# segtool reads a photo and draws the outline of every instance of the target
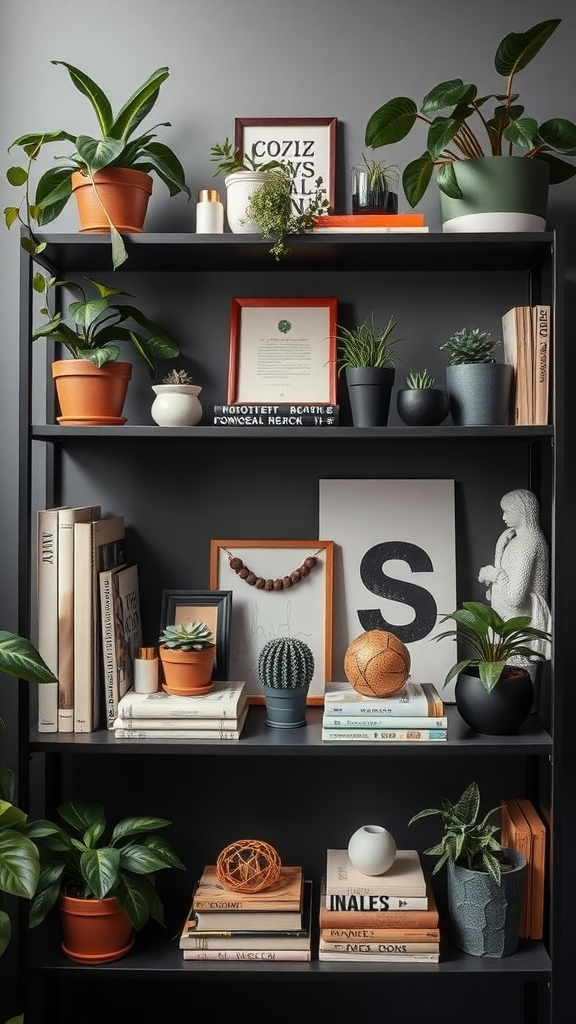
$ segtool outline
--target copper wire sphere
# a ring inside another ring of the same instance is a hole
[[[253,893],[267,889],[276,883],[280,877],[281,865],[280,857],[274,847],[263,841],[249,839],[236,841],[224,848],[217,858],[216,871],[218,879],[225,888],[238,892]]]

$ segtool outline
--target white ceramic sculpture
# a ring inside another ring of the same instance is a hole
[[[478,580],[487,587],[486,597],[494,610],[505,620],[520,615],[529,615],[533,626],[549,632],[551,628],[551,615],[548,603],[549,571],[549,548],[539,523],[539,503],[535,495],[527,489],[516,489],[505,494],[501,500],[502,516],[507,528],[496,541],[494,564],[480,568]],[[550,644],[546,641],[534,641],[528,645],[550,658]],[[524,658],[513,658],[510,663],[526,666],[530,663]]]
[[[383,874],[391,868],[396,858],[396,844],[394,838],[384,827],[376,825],[363,825],[350,838],[347,850],[350,861],[354,867],[364,874],[371,876]]]

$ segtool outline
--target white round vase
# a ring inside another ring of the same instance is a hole
[[[384,874],[393,866],[396,856],[396,844],[394,838],[384,827],[376,825],[363,825],[351,837],[348,844],[348,856],[353,866],[364,874],[372,876]]]
[[[226,218],[230,231],[234,233],[259,233],[260,229],[257,223],[246,218],[246,210],[252,193],[262,184],[266,177],[266,172],[254,171],[237,171],[225,176],[226,196]]]
[[[151,415],[156,424],[163,426],[194,426],[200,421],[202,414],[202,407],[198,397],[202,388],[196,385],[174,384],[161,384],[151,386],[156,396],[151,406]]]

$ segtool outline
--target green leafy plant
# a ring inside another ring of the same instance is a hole
[[[224,142],[212,146],[210,152],[210,160],[217,164],[213,177],[222,174],[229,174],[244,171],[259,171],[264,172],[282,166],[279,161],[273,160],[261,162],[256,159],[255,150],[255,143],[252,147],[251,154],[243,154],[240,148],[233,145],[228,136]]]
[[[462,198],[454,169],[454,162],[489,155],[517,155],[545,161],[550,169],[550,184],[560,183],[576,175],[576,166],[559,157],[576,155],[576,124],[564,118],[553,118],[540,124],[526,113],[514,88],[516,74],[525,68],[543,47],[562,20],[552,19],[538,23],[525,32],[508,34],[498,45],[494,60],[495,71],[506,79],[505,88],[484,96],[479,96],[477,86],[458,78],[442,82],[429,91],[419,105],[409,97],[399,96],[387,101],[370,116],[365,129],[365,144],[375,148],[402,141],[418,121],[427,125],[426,152],[405,167],[402,177],[403,188],[409,205],[414,208],[425,195],[436,166],[438,188],[451,198]],[[491,113],[484,108],[493,101]]]
[[[107,897],[115,896],[136,931],[140,931],[151,917],[160,924],[164,924],[163,907],[151,876],[162,869],[173,868],[185,870],[185,866],[167,841],[156,833],[172,823],[163,818],[143,816],[126,817],[108,830],[104,807],[98,802],[71,801],[61,804],[56,810],[63,824],[45,820],[37,821],[28,826],[28,833],[37,843],[40,853],[40,880],[30,908],[30,928],[41,923],[55,904],[61,891],[77,898],[102,900]]]
[[[504,848],[495,837],[501,826],[490,823],[490,818],[499,812],[499,807],[494,807],[479,821],[480,805],[479,789],[476,782],[471,782],[455,803],[446,798],[441,798],[441,807],[424,809],[412,817],[408,823],[409,826],[425,817],[440,816],[443,828],[443,833],[440,843],[425,850],[424,853],[437,858],[432,874],[436,874],[448,861],[472,870],[486,872],[499,886],[501,882],[501,852]]]
[[[373,310],[362,323],[350,328],[337,324],[337,332],[339,375],[347,366],[354,367],[377,367],[394,366],[397,360],[396,353],[396,347],[402,339],[392,337],[397,325],[396,319],[391,315],[386,323],[382,326],[376,325]]]
[[[314,227],[316,218],[327,210],[329,205],[321,176],[315,179],[313,192],[309,195],[307,203],[302,211],[293,195],[294,187],[295,169],[289,164],[280,164],[275,168],[269,171],[264,180],[251,194],[246,210],[245,219],[256,222],[265,240],[274,240],[270,252],[278,260],[288,255],[291,250],[285,241],[285,236],[302,234]]]
[[[495,363],[494,349],[501,344],[500,339],[493,339],[490,333],[477,328],[471,329],[465,327],[453,333],[445,343],[439,346],[440,350],[447,351],[451,365],[455,365],[475,363]]]
[[[35,893],[40,875],[40,861],[37,846],[26,833],[28,819],[26,813],[13,803],[15,781],[13,771],[0,765],[0,956],[5,952],[11,937],[11,922],[6,908],[5,895],[31,899]],[[0,672],[33,683],[57,683],[57,679],[40,655],[36,647],[27,639],[8,631],[0,631]],[[0,718],[0,728],[5,726]]]
[[[187,651],[200,650],[214,646],[214,638],[213,634],[207,625],[200,621],[191,621],[175,625],[166,625],[159,639],[159,644],[169,649]]]
[[[75,359],[86,359],[98,367],[121,356],[120,342],[130,343],[146,366],[151,378],[155,378],[157,370],[156,360],[179,356],[179,347],[161,327],[147,317],[134,305],[112,301],[118,296],[132,297],[128,292],[107,286],[91,278],[82,279],[95,289],[97,297],[89,297],[87,288],[76,282],[60,281],[53,277],[47,279],[41,274],[36,274],[34,284],[36,290],[46,292],[46,305],[40,310],[49,320],[33,330],[33,341],[45,337],[62,344]],[[79,298],[68,305],[68,314],[73,323],[73,327],[65,322],[61,313],[50,312],[49,297],[57,287],[65,287]]]
[[[414,370],[410,371],[406,379],[407,388],[417,390],[433,389],[436,385],[436,378],[429,373],[426,368],[422,371]]]
[[[115,116],[110,102],[101,87],[84,72],[65,61],[52,60],[52,64],[64,66],[68,71],[73,85],[88,101],[95,115],[100,133],[100,138],[58,130],[28,133],[20,136],[7,148],[9,152],[15,147],[20,147],[27,158],[26,166],[11,166],[6,174],[9,184],[24,190],[19,206],[7,207],[4,211],[5,224],[9,229],[17,220],[27,226],[31,236],[22,238],[22,245],[31,255],[43,251],[45,243],[36,241],[30,224],[35,220],[41,228],[53,221],[63,210],[72,194],[72,174],[79,170],[90,179],[110,225],[113,267],[117,267],[127,259],[126,249],[119,233],[111,222],[100,199],[93,175],[106,167],[129,168],[155,174],[166,184],[171,197],[182,192],[191,196],[182,165],[172,150],[164,144],[156,141],[156,127],[170,127],[170,122],[161,122],[135,138],[134,132],[156,104],[162,83],[169,77],[169,67],[159,68],[138,88]],[[68,156],[56,155],[57,165],[40,175],[33,197],[30,175],[34,162],[38,159],[45,145],[69,143],[72,149]]]
[[[449,671],[444,682],[445,686],[461,672],[471,666],[478,668],[480,679],[487,692],[491,692],[502,677],[510,658],[519,656],[535,660],[545,660],[545,654],[529,646],[529,642],[536,640],[549,643],[552,634],[530,625],[530,616],[518,616],[505,620],[489,605],[479,602],[463,602],[461,607],[452,613],[441,616],[440,623],[453,619],[457,624],[455,629],[448,630],[433,638],[436,642],[448,638],[462,642],[472,651],[472,656],[458,661]]]
[[[162,378],[161,383],[165,384],[180,385],[193,385],[193,379],[186,370],[173,368],[171,371]]]

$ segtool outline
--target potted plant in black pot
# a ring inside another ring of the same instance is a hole
[[[471,782],[455,802],[443,797],[440,808],[427,808],[414,815],[408,825],[429,816],[440,816],[443,829],[441,840],[437,845],[424,850],[425,854],[436,857],[433,876],[446,864],[448,873],[447,884],[448,906],[452,939],[457,947],[472,955],[493,958],[508,956],[516,951],[519,941],[520,920],[527,866],[525,857],[515,850],[502,847],[496,836],[501,826],[491,823],[492,816],[501,812],[499,807],[492,808],[480,820],[480,794],[477,782]]]
[[[471,654],[456,662],[448,672],[444,685],[456,678],[455,699],[459,714],[468,725],[477,732],[490,735],[510,734],[517,731],[530,713],[534,701],[533,683],[528,669],[508,662],[516,657],[537,661],[545,661],[546,655],[530,646],[531,641],[551,641],[551,634],[530,625],[530,616],[522,615],[505,620],[489,605],[478,602],[463,602],[461,607],[452,613],[442,616],[440,623],[451,619],[456,622],[456,628],[448,630],[435,637],[435,641],[451,638],[464,644]]]
[[[65,66],[74,86],[88,101],[96,118],[100,138],[59,129],[22,134],[8,148],[21,147],[27,159],[26,166],[11,166],[7,172],[8,183],[24,191],[19,205],[5,209],[4,216],[7,227],[18,221],[26,225],[31,235],[21,242],[29,253],[40,253],[45,245],[35,239],[31,226],[33,220],[42,228],[57,218],[73,194],[77,201],[81,232],[111,232],[112,262],[115,269],[126,260],[127,254],[120,233],[142,231],[153,183],[152,172],[165,183],[171,197],[183,192],[190,198],[190,192],[181,163],[173,151],[163,143],[156,141],[155,127],[170,127],[170,122],[163,122],[135,137],[135,131],[156,103],[161,86],[171,73],[166,66],[158,69],[132,94],[115,116],[110,102],[102,88],[83,71],[64,61],[52,60],[52,64]],[[33,196],[30,176],[33,165],[47,144],[57,144],[57,165],[41,174]],[[71,149],[68,155],[62,156],[62,147],[67,144]]]
[[[425,370],[411,370],[406,379],[406,387],[397,392],[397,411],[404,423],[411,426],[429,426],[441,424],[449,414],[449,400],[447,391],[436,387],[436,378]]]
[[[373,310],[363,322],[350,328],[342,325],[337,326],[336,340],[338,345],[338,376],[344,369],[349,394],[353,424],[359,427],[387,426],[391,397],[396,375],[396,348],[401,339],[394,336],[397,325],[396,319],[391,315],[383,326],[377,326]]]
[[[406,165],[402,177],[403,188],[410,207],[415,207],[425,195],[436,167],[444,231],[536,231],[545,229],[549,186],[564,181],[576,175],[576,166],[565,159],[576,154],[576,125],[565,118],[555,117],[541,123],[527,114],[516,90],[515,76],[532,61],[561,23],[561,18],[539,22],[525,32],[507,34],[498,45],[494,59],[495,71],[506,80],[496,86],[491,96],[480,95],[477,86],[460,78],[452,78],[433,87],[419,104],[409,97],[398,96],[388,100],[371,115],[365,129],[365,144],[376,148],[397,143],[406,137],[418,121],[425,125],[427,133],[425,153]]]
[[[448,353],[449,363],[446,369],[446,380],[452,419],[455,425],[469,426],[474,425],[504,425],[508,422],[513,374],[513,368],[510,364],[497,362],[494,353],[502,340],[493,338],[490,333],[477,328],[465,327],[454,332],[439,348]]]

